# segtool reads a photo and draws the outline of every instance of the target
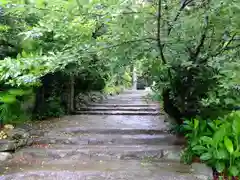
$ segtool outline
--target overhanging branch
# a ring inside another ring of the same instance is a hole
[[[182,11],[184,10],[187,5],[188,5],[192,2],[194,1],[192,0],[185,0],[182,4],[177,13],[174,19],[173,18],[173,22],[172,25],[169,26],[167,35],[169,36],[173,28],[173,23],[174,23],[178,20],[180,16]]]
[[[237,33],[234,33],[233,35],[228,42],[227,42],[222,45],[220,44],[218,48],[216,48],[220,50],[216,50],[217,52],[212,54],[208,54],[205,58],[201,59],[201,62],[206,62],[209,58],[213,58],[218,56],[223,53],[225,52],[223,51],[232,50],[240,47],[240,44],[239,44],[235,46],[230,46],[230,45],[234,40],[235,36],[236,38]]]
[[[149,38],[137,39],[133,40],[125,41],[121,43],[106,47],[101,48],[100,50],[107,49],[109,49],[117,47],[124,45],[135,43],[139,42],[143,41],[142,42],[146,41],[147,43],[150,39],[152,42],[152,40],[156,41],[156,39],[155,38],[147,37]]]
[[[236,38],[237,33],[234,33],[233,35],[228,42],[224,45],[223,45],[222,49],[215,55],[217,56],[226,50],[229,46],[234,40],[235,36]]]
[[[162,4],[161,0],[159,0],[158,6],[158,10],[157,25],[157,42],[161,58],[163,63],[166,64],[167,64],[167,62],[164,55],[163,51],[163,47],[161,41],[161,16],[162,8]]]
[[[225,51],[229,50],[233,50],[239,48],[240,48],[240,44],[239,44],[235,46],[229,46],[224,48]]]
[[[110,50],[110,49],[119,47],[125,45],[136,43],[140,42],[144,42],[145,40],[145,42],[152,41],[158,41],[154,38],[148,37],[146,38],[138,39],[126,41],[113,45],[112,45],[105,47],[99,48],[98,51],[101,50],[99,51],[104,50]],[[91,54],[92,53],[96,53],[97,51],[79,50],[81,51],[79,52],[86,52]]]
[[[31,8],[41,11],[46,11],[50,12],[49,11],[61,13],[65,13],[68,12],[60,9],[59,9],[41,8],[43,7],[30,6],[25,4],[25,7]],[[89,13],[73,14],[70,15],[75,16],[77,17],[80,16],[95,16],[102,17],[107,16],[112,14],[108,13],[101,14],[88,12]],[[118,15],[121,16],[139,14],[147,14],[153,16],[155,16],[155,14],[147,12],[141,11],[131,11],[127,12],[123,12]],[[78,4],[78,9],[80,9],[80,4]],[[79,3],[78,0],[77,2]],[[70,14],[70,11],[69,12]]]
[[[192,57],[190,55],[190,58],[195,58],[193,59],[197,60],[199,55],[201,51],[201,49],[204,45],[204,44],[207,34],[209,26],[209,19],[207,15],[205,19],[206,24],[201,36],[199,43],[196,47],[195,50],[195,52]]]
[[[161,58],[163,63],[166,65],[167,63],[167,61],[164,55],[163,50],[164,47],[161,42],[161,21],[162,5],[162,1],[160,0],[158,2],[158,10],[157,25],[157,42],[160,53]],[[168,70],[167,70],[170,81],[171,84],[172,82],[172,75],[169,67]]]
[[[186,7],[188,5],[192,2],[194,1],[192,0],[184,0],[184,1],[181,5],[177,13],[172,22],[172,24],[169,24],[169,26],[167,32],[167,36],[170,36],[170,34],[173,28],[174,24],[179,18],[182,12]],[[164,50],[165,44],[160,45],[162,46],[162,50],[163,48]],[[160,0],[158,1],[162,2]],[[160,26],[159,27],[160,29]]]

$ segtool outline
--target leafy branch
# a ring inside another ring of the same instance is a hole
[[[184,0],[184,1],[181,5],[181,6],[177,12],[177,13],[172,22],[172,24],[168,27],[168,31],[167,35],[169,36],[173,28],[174,24],[179,18],[182,12],[187,6],[188,5],[194,1],[192,0]]]
[[[167,64],[167,62],[163,52],[165,46],[165,42],[164,44],[162,44],[161,39],[161,25],[162,9],[162,1],[160,0],[158,2],[158,9],[157,26],[157,32],[158,46],[160,53],[161,58],[164,64]],[[170,34],[173,28],[174,23],[178,20],[180,16],[182,11],[184,10],[186,6],[192,2],[194,1],[192,0],[184,0],[184,1],[181,5],[181,6],[178,11],[172,22],[172,24],[169,24],[169,26],[167,32],[167,36],[170,36]]]
[[[97,50],[91,51],[90,49],[92,48],[87,49],[83,49],[79,51],[78,50],[78,54],[80,52],[93,53],[97,53],[97,51],[102,50],[111,50],[109,49],[120,47],[120,46],[134,44],[132,43],[145,42],[143,41],[151,43],[152,41],[156,41],[158,40],[152,37],[145,37],[147,38],[136,39],[125,41],[112,45],[106,46],[107,47],[98,48]],[[70,46],[66,48],[65,47],[64,51],[70,50],[74,47],[72,46]]]
[[[163,47],[161,41],[161,21],[162,5],[162,1],[160,0],[158,2],[158,10],[157,25],[157,41],[160,54],[162,60],[164,64],[167,64],[167,62],[164,55],[163,51]]]
[[[109,12],[101,14],[88,12],[87,13],[79,12],[81,13],[73,14],[71,13],[72,16],[80,17],[83,16],[93,16],[102,17],[111,15],[112,17],[112,13],[109,13]],[[30,6],[26,4],[24,6],[29,8],[29,7],[37,10],[44,11],[53,12],[66,13],[70,13],[65,10],[56,9],[44,8],[42,7]],[[137,14],[148,14],[152,16],[155,16],[155,14],[142,11],[131,11],[127,12],[123,12],[117,15],[120,16],[125,16]]]
[[[161,25],[162,9],[162,0],[159,0],[158,3],[158,8],[157,25],[157,42],[160,54],[162,61],[166,66],[167,62],[167,61],[164,55],[164,48],[165,44],[166,43],[162,44],[161,39]],[[173,28],[173,24],[177,21],[180,16],[181,13],[187,5],[191,3],[194,0],[185,0],[182,4],[175,17],[171,25],[169,25],[167,32],[167,36],[170,36],[170,34]],[[170,79],[171,83],[172,81],[172,75],[170,70],[168,67],[168,75]]]
[[[207,15],[205,18],[205,26],[203,31],[202,32],[199,43],[198,44],[195,48],[194,52],[190,52],[190,60],[195,60],[195,62],[196,62],[201,51],[201,47],[202,49],[204,45],[204,41],[205,42],[209,27],[209,18]]]
[[[215,51],[215,53],[209,53],[206,57],[201,59],[201,62],[206,62],[209,58],[213,58],[218,56],[222,54],[223,53],[225,52],[223,51],[232,50],[240,47],[240,44],[235,46],[230,46],[232,42],[233,42],[235,37],[236,37],[237,33],[234,33],[230,39],[228,39],[230,40],[224,43],[220,43]]]

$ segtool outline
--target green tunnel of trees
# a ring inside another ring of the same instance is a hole
[[[211,119],[228,113],[231,109],[239,104],[239,91],[236,87],[239,82],[239,58],[240,2],[233,2],[229,0],[221,2],[208,0],[173,0],[169,1],[161,0],[145,1],[125,0],[95,0],[91,1],[85,0],[54,0],[50,1],[42,0],[7,0],[1,1],[0,14],[0,58],[1,106],[0,115],[2,119],[19,119],[19,113],[15,112],[30,99],[34,105],[31,110],[30,114],[37,114],[39,118],[63,114],[69,112],[69,107],[68,97],[70,93],[71,82],[74,83],[74,95],[88,91],[112,91],[115,87],[131,87],[131,71],[133,65],[137,67],[139,75],[143,80],[154,84],[153,89],[155,94],[159,95],[165,110],[170,116],[174,117],[178,124],[182,124],[184,118],[190,118],[198,116]],[[43,115],[51,105],[54,113]]]

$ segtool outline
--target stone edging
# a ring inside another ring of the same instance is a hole
[[[197,179],[198,180],[212,180],[213,178],[213,173],[212,168],[208,167],[206,164],[200,163],[192,163],[191,168],[193,169],[191,169],[193,174]]]
[[[21,127],[17,127],[11,130],[8,130],[7,135],[8,133],[8,138],[6,139],[1,139],[0,142],[0,162],[2,162],[12,158],[12,153],[13,153],[18,149],[22,147],[31,145],[33,141],[32,140],[30,136],[30,132],[31,128],[27,128],[25,125]]]

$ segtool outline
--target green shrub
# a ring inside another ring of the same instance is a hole
[[[200,157],[201,161],[205,163],[220,173],[225,173],[229,176],[240,176],[240,122],[240,112],[235,111],[227,115],[223,118],[217,119],[213,121],[201,120],[195,119],[191,120],[187,120],[184,122],[183,129],[185,130],[188,141],[188,145],[186,149],[185,153],[183,157],[191,162],[192,158],[185,158],[190,156],[193,157]]]
[[[39,119],[37,120],[42,120],[51,117],[60,117],[66,114],[66,110],[64,106],[62,104],[61,98],[57,96],[53,96],[48,98],[47,98],[44,103],[38,111],[34,114],[34,118]]]
[[[14,88],[10,89],[3,91],[0,92],[0,119],[4,125],[9,123],[14,125],[19,124],[20,124],[29,120],[30,120],[30,116],[27,112],[27,109],[23,109],[22,105],[29,97],[32,93],[32,90],[30,89],[29,89]]]
[[[192,64],[188,65],[182,64],[173,64],[172,71],[171,83],[167,81],[167,71],[163,69],[159,78],[156,82],[155,88],[157,92],[163,96],[164,110],[180,124],[184,118],[190,119],[199,116],[204,119],[215,119],[220,116],[223,116],[231,112],[232,108],[239,103],[240,99],[239,92],[232,88],[233,86],[232,80],[229,74],[225,72],[223,67],[221,70],[222,72],[218,71],[219,67],[212,67],[206,64]]]
[[[132,78],[130,74],[131,73],[125,72],[122,78],[123,78],[123,85],[124,87],[129,88],[132,86]]]
[[[118,94],[121,92],[122,92],[123,88],[120,86],[106,86],[103,91],[105,93],[109,95],[113,95]]]

